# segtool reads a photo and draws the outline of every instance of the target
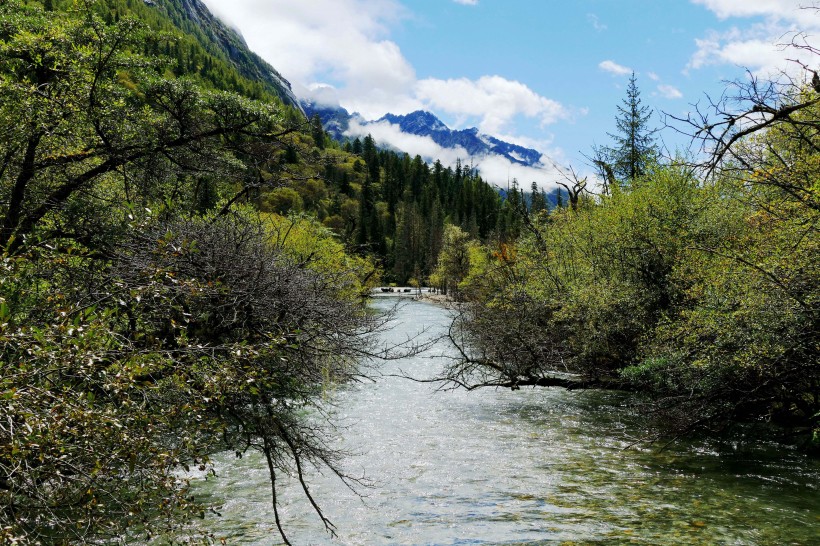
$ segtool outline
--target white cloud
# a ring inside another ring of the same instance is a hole
[[[599,68],[605,71],[615,75],[627,75],[632,73],[634,71],[632,69],[619,64],[611,60],[605,60],[598,64]]]
[[[296,95],[326,104],[338,104],[369,119],[377,119],[386,113],[404,114],[423,108],[479,125],[482,131],[492,133],[503,130],[508,132],[515,119],[520,116],[538,120],[543,126],[569,116],[562,105],[537,93],[522,83],[497,76],[486,76],[476,79],[417,79],[415,71],[396,44],[389,39],[390,29],[410,15],[398,0],[205,0],[209,8],[242,30],[249,46],[279,70],[292,84]],[[479,0],[453,0],[468,5],[477,5]]]
[[[356,97],[365,103],[372,98],[374,103],[384,102],[383,97],[401,95],[412,89],[416,77],[414,69],[402,54],[398,46],[387,38],[391,26],[406,16],[405,8],[396,0],[247,0],[239,3],[234,0],[204,0],[209,8],[242,30],[250,48],[267,60],[292,82],[297,92],[303,92],[319,83],[329,83],[335,87],[343,104],[347,97]]]
[[[654,72],[648,72],[647,75],[651,80],[655,81],[659,81],[660,79],[660,77]]]
[[[683,97],[683,95],[675,86],[665,84],[661,84],[657,86],[657,88],[659,93],[664,97],[670,99],[678,99]]]
[[[587,14],[587,19],[596,31],[601,32],[608,29],[606,24],[601,23],[601,22],[597,15],[591,13]]]
[[[477,117],[481,119],[479,127],[483,132],[494,134],[507,128],[516,116],[520,115],[537,119],[544,125],[553,123],[559,119],[567,117],[568,113],[560,103],[539,95],[521,82],[508,80],[500,76],[485,76],[474,81],[466,78],[442,80],[433,78],[418,81],[415,87],[415,97],[433,110],[464,117]]]
[[[462,78],[445,79],[427,78],[419,80],[413,67],[390,37],[391,30],[411,15],[400,0],[217,0],[204,0],[211,10],[242,32],[250,48],[267,60],[290,81],[297,96],[326,105],[339,105],[368,119],[378,119],[386,113],[403,114],[422,109],[455,119],[460,126],[477,125],[482,132],[543,151],[552,145],[550,141],[537,141],[514,136],[516,122],[525,117],[544,126],[572,116],[562,104],[541,95],[523,83],[493,74],[474,79]],[[526,168],[500,157],[470,158],[466,151],[444,149],[428,138],[402,134],[390,124],[368,124],[366,130],[353,121],[351,135],[359,130],[408,153],[452,164],[458,159],[475,162],[487,180],[503,185],[510,176],[528,184],[533,180],[547,186],[551,184],[550,170]],[[452,0],[464,5],[475,6],[480,0]],[[551,156],[564,158],[560,150],[552,150]]]
[[[783,71],[791,72],[799,71],[799,65],[788,59],[809,61],[812,55],[807,51],[786,46],[794,39],[817,47],[816,37],[820,31],[820,20],[817,9],[811,7],[811,0],[691,0],[713,12],[721,20],[736,18],[740,19],[757,18],[754,22],[739,21],[738,25],[725,32],[710,31],[703,37],[696,40],[697,49],[687,65],[686,71],[712,65],[730,64],[743,67],[760,76],[771,77]]]
[[[492,135],[498,139],[509,143],[539,151],[547,155],[551,158],[560,163],[566,161],[563,150],[556,148],[553,136],[549,135],[545,138],[536,138],[524,137],[517,135],[499,133]]]
[[[800,9],[811,5],[811,1],[803,0],[691,0],[696,4],[702,5],[714,13],[721,19],[726,19],[736,17],[749,17],[762,16],[798,20],[806,20],[817,15],[810,9]]]
[[[330,85],[316,83],[306,87],[304,89],[300,89],[300,96],[306,100],[315,102],[320,105],[327,106],[337,107],[340,105],[339,96],[337,89]]]
[[[443,148],[428,137],[403,133],[397,125],[385,122],[362,124],[352,119],[347,135],[351,137],[371,135],[378,145],[388,145],[406,152],[412,156],[419,155],[427,161],[440,160],[444,166],[454,166],[459,159],[462,164],[473,165],[488,183],[504,187],[509,180],[517,179],[520,185],[527,187],[534,181],[541,187],[547,190],[555,186],[555,181],[560,178],[553,166],[546,166],[542,168],[528,167],[510,161],[505,157],[496,155],[484,156],[472,156],[463,148]]]
[[[360,137],[370,134],[378,145],[387,145],[406,152],[412,156],[419,155],[428,160],[440,159],[444,165],[454,164],[458,159],[465,160],[470,156],[465,149],[460,147],[452,148],[444,148],[436,143],[429,137],[410,134],[402,132],[399,126],[386,122],[371,123],[363,124],[358,120],[352,119],[346,135],[353,137]]]

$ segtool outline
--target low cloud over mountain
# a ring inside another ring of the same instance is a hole
[[[439,160],[446,165],[453,165],[458,161],[475,167],[491,183],[502,186],[516,178],[521,185],[529,185],[533,180],[546,189],[552,187],[556,178],[555,170],[549,158],[537,150],[509,142],[481,132],[476,128],[457,130],[451,129],[433,114],[426,111],[416,111],[406,115],[387,114],[377,120],[366,120],[358,114],[350,114],[344,108],[323,106],[316,103],[304,103],[304,108],[309,115],[318,114],[326,130],[337,140],[360,138],[370,134],[380,146],[402,151],[414,156],[419,155],[428,162]]]

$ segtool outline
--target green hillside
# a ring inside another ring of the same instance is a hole
[[[133,18],[145,25],[144,41],[138,44],[141,53],[158,60],[157,70],[165,77],[192,79],[204,87],[236,92],[250,99],[286,105],[282,111],[289,133],[263,167],[267,180],[247,189],[235,202],[251,203],[261,211],[282,214],[310,214],[335,232],[352,252],[375,256],[381,265],[385,282],[406,283],[412,278],[425,283],[434,271],[446,223],[455,224],[477,241],[506,240],[518,233],[515,207],[523,207],[524,200],[517,191],[511,203],[505,203],[496,190],[481,179],[480,174],[463,167],[430,166],[405,154],[378,150],[370,137],[341,146],[328,138],[314,120],[308,125],[287,83],[276,70],[249,50],[239,35],[217,20],[199,0],[110,0],[89,3],[89,8],[107,25]],[[234,199],[234,187],[210,180],[193,199],[211,201],[212,206],[221,199]],[[47,9],[69,13],[77,10],[73,1],[57,0],[45,3]]]
[[[92,9],[107,23],[111,24],[125,17],[134,17],[145,23],[151,31],[140,46],[144,54],[165,56],[170,60],[169,69],[177,76],[185,75],[195,77],[207,85],[218,89],[238,92],[250,98],[265,100],[278,100],[288,106],[302,110],[290,89],[290,84],[271,66],[248,48],[241,36],[212,15],[200,0],[106,0],[89,3]],[[71,11],[77,9],[74,0],[49,0],[41,3],[48,9]]]

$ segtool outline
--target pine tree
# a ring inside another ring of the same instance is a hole
[[[314,141],[315,146],[320,149],[324,149],[325,145],[325,135],[321,119],[319,115],[315,114],[311,119],[311,135]]]
[[[534,180],[531,185],[531,199],[530,212],[534,214],[547,209],[547,203],[546,196],[543,190],[539,189],[536,182]]]
[[[655,156],[657,152],[654,141],[654,131],[648,126],[653,111],[647,106],[641,104],[640,93],[636,81],[634,71],[630,78],[627,90],[627,95],[622,104],[617,107],[618,114],[616,118],[616,133],[606,133],[615,142],[613,147],[601,147],[594,150],[595,159],[610,166],[617,179],[628,183],[643,175],[646,171],[647,165]]]
[[[369,133],[365,138],[362,145],[362,157],[367,165],[368,173],[373,184],[378,184],[380,181],[380,164],[375,141]]]

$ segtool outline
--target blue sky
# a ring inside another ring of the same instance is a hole
[[[745,69],[764,76],[795,65],[784,59],[797,57],[798,51],[776,47],[799,31],[820,35],[820,16],[816,10],[799,9],[813,0],[208,0],[204,1],[213,11],[239,29],[251,46],[289,79],[298,95],[341,105],[372,120],[388,112],[402,114],[419,108],[431,111],[453,128],[479,127],[484,132],[538,149],[559,163],[588,173],[583,155],[595,144],[606,144],[630,73],[635,71],[643,101],[655,111],[682,115],[707,94],[718,97],[724,89],[723,80],[743,78]],[[459,154],[438,149],[430,142],[397,134],[394,127],[368,128],[378,139],[423,155],[441,154],[446,162]],[[542,172],[512,171],[527,186],[531,178],[548,187],[555,174],[548,165]],[[510,165],[481,164],[485,177],[497,179],[510,175]],[[687,145],[685,140],[668,130],[660,135],[671,149]],[[659,114],[652,121],[661,125]]]

